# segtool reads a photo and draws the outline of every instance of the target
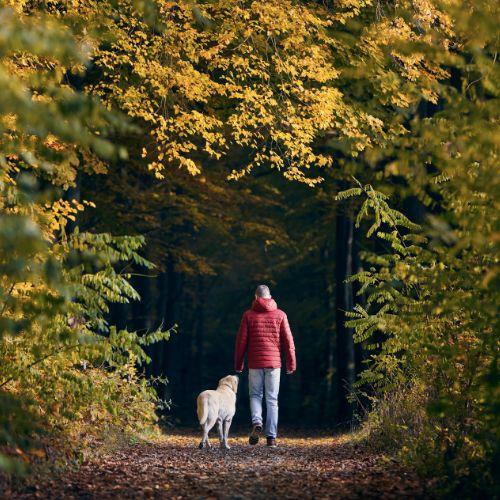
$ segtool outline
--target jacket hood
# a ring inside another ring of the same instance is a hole
[[[252,310],[256,312],[266,312],[273,311],[277,309],[277,305],[274,299],[270,298],[263,298],[259,297],[254,300],[252,306]]]

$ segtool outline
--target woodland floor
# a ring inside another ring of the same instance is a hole
[[[155,443],[134,445],[82,465],[79,469],[20,490],[7,492],[6,498],[97,499],[148,498],[209,498],[213,499],[314,498],[429,498],[424,485],[414,474],[393,461],[382,456],[362,450],[344,437],[334,438],[323,433],[315,436],[296,433],[289,433],[279,439],[279,447],[275,449],[267,448],[262,441],[255,447],[249,446],[245,434],[230,437],[231,450],[220,450],[216,439],[212,438],[213,449],[198,450],[199,435],[192,432],[176,432]]]

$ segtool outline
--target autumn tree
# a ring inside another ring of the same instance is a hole
[[[156,331],[140,338],[133,332],[116,330],[106,319],[109,303],[136,300],[139,296],[129,283],[127,274],[115,270],[119,263],[131,262],[147,267],[153,265],[138,254],[145,241],[140,237],[116,237],[68,229],[68,223],[93,202],[64,199],[60,191],[73,184],[78,170],[96,171],[103,162],[125,157],[125,150],[112,144],[107,137],[118,131],[133,130],[119,115],[109,111],[94,98],[70,88],[63,75],[82,72],[88,60],[86,48],[68,25],[43,12],[25,13],[23,3],[0,9],[0,79],[3,85],[0,106],[0,289],[1,299],[0,348],[0,446],[25,458],[30,446],[38,446],[41,434],[59,431],[75,436],[100,424],[120,427],[126,432],[138,432],[139,426],[154,429],[157,396],[147,381],[138,376],[137,365],[148,361],[143,346],[167,337],[169,332]],[[15,470],[20,465],[1,454],[0,467]],[[117,402],[126,400],[128,404],[118,411]]]
[[[409,133],[394,142],[388,151],[375,151],[371,161],[383,162],[385,176],[402,187],[390,187],[374,179],[380,190],[362,184],[342,194],[341,198],[359,195],[363,200],[357,222],[367,218],[371,225],[368,234],[379,239],[386,251],[366,254],[366,268],[354,277],[368,297],[366,306],[357,305],[348,324],[356,330],[357,339],[369,341],[374,349],[371,367],[363,373],[362,381],[376,387],[374,407],[366,425],[372,440],[383,446],[398,450],[427,474],[438,474],[442,492],[470,496],[495,491],[494,463],[498,454],[498,415],[492,402],[498,394],[498,339],[495,335],[498,295],[498,265],[495,216],[498,187],[497,163],[498,159],[498,87],[497,83],[498,6],[492,2],[480,2],[473,5],[440,4],[440,21],[426,26],[424,34],[434,41],[430,52],[447,76],[439,80],[437,105],[418,109],[407,125]],[[419,228],[391,206],[403,192],[409,192],[419,199],[428,214]],[[411,42],[406,50],[416,50]]]

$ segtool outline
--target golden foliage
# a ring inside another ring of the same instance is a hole
[[[96,49],[95,60],[104,77],[90,88],[109,105],[117,105],[147,128],[151,137],[142,152],[156,176],[163,179],[165,169],[178,166],[195,175],[200,173],[204,162],[222,157],[237,147],[247,152],[245,162],[229,167],[229,179],[237,179],[258,167],[267,166],[282,171],[286,178],[314,184],[321,180],[320,171],[309,172],[312,167],[323,168],[332,166],[334,159],[317,148],[318,142],[330,136],[347,144],[347,154],[354,155],[401,132],[401,126],[385,115],[377,116],[372,107],[350,99],[344,75],[357,73],[375,86],[380,104],[395,107],[409,107],[424,95],[435,100],[435,82],[446,74],[422,55],[407,56],[392,49],[399,43],[423,37],[401,18],[392,20],[372,19],[356,41],[336,36],[336,32],[348,19],[360,15],[369,2],[343,2],[336,11],[312,4],[305,5],[290,1],[240,2],[227,0],[207,3],[197,8],[198,18],[189,4],[183,1],[162,3],[159,10],[165,31],[157,32],[133,15],[130,1],[123,0],[107,7],[114,14],[113,41]],[[102,2],[84,2],[87,10],[102,9]],[[423,4],[418,8],[429,17],[427,4]],[[393,67],[388,69],[388,57]]]

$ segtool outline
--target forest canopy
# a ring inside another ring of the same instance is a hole
[[[493,492],[499,451],[497,303],[498,299],[498,139],[498,4],[490,0],[466,2],[432,0],[377,2],[369,0],[277,1],[2,0],[0,12],[0,469],[18,471],[44,441],[68,435],[81,449],[113,428],[135,437],[158,433],[158,421],[172,425],[193,423],[195,395],[232,369],[232,355],[238,322],[258,283],[268,283],[280,306],[288,312],[297,347],[299,369],[295,377],[284,382],[283,420],[339,430],[358,425],[368,443],[414,465],[424,475],[438,477],[440,492]],[[236,417],[246,422],[244,400]]]

